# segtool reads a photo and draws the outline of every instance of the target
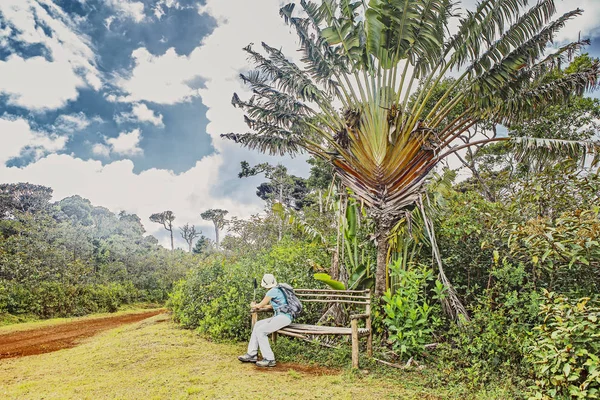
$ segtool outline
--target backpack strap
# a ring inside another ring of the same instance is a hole
[[[278,288],[283,295],[284,299],[285,299],[286,305],[289,305],[289,301],[286,294],[284,289],[280,286],[282,285],[277,285],[276,287]]]

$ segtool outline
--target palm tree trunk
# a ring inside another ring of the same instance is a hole
[[[385,293],[386,289],[387,261],[388,244],[387,240],[387,236],[385,230],[380,228],[379,224],[376,224],[377,256],[377,262],[375,278],[375,296],[380,297]]]
[[[173,232],[171,228],[170,232],[171,246],[171,250],[174,251],[174,245]]]

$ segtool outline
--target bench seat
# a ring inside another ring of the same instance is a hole
[[[277,332],[284,334],[287,332],[304,335],[352,335],[352,328],[348,327],[337,327],[316,325],[300,324],[291,324]],[[366,328],[358,328],[358,333],[359,337],[364,337],[369,335],[370,330]]]

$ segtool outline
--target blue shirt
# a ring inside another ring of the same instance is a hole
[[[269,290],[265,295],[271,298],[270,303],[274,310],[275,316],[280,315],[285,315],[291,319],[289,320],[293,320],[292,316],[286,313],[279,312],[279,308],[284,305],[287,305],[287,301],[282,291],[275,287]]]

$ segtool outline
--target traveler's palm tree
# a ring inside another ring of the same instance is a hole
[[[580,40],[548,52],[555,35],[567,21],[581,14],[578,9],[557,17],[554,1],[540,0],[530,7],[527,0],[484,0],[459,19],[456,34],[449,34],[449,25],[458,4],[452,0],[324,0],[318,4],[301,0],[299,9],[292,3],[281,9],[281,15],[298,34],[302,57],[300,64],[294,63],[279,50],[263,43],[261,52],[249,45],[245,50],[256,69],[240,76],[253,92],[251,99],[242,99],[235,93],[232,104],[245,110],[249,132],[222,135],[247,147],[274,154],[296,153],[304,151],[330,161],[341,179],[366,206],[376,225],[377,254],[376,295],[385,292],[387,240],[390,230],[420,198],[426,178],[434,166],[458,147],[450,147],[452,141],[474,125],[484,122],[509,126],[535,116],[548,106],[565,102],[571,97],[596,87],[600,71],[597,63],[577,72],[551,80],[546,77],[588,42]],[[571,143],[546,139],[542,144],[548,154],[565,148],[576,154],[597,153],[598,143]],[[493,140],[511,140],[522,151],[538,146],[540,140],[497,138]],[[444,80],[452,70],[457,77],[450,86]]]

